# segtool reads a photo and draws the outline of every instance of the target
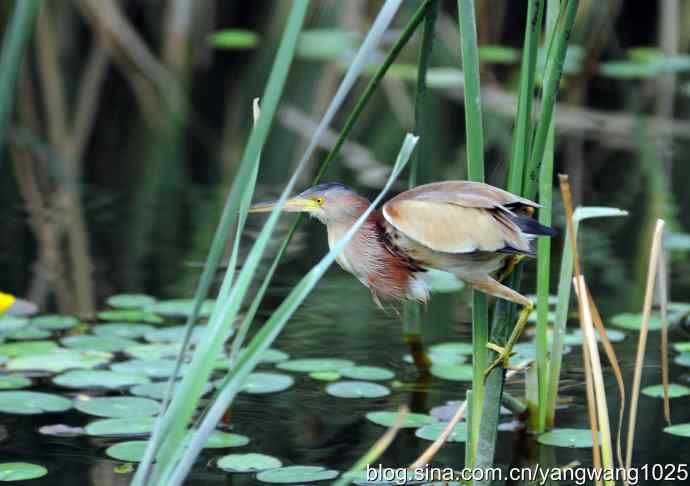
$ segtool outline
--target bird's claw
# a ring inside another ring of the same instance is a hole
[[[490,374],[496,367],[501,366],[506,369],[509,367],[509,361],[511,357],[518,353],[512,351],[512,347],[510,348],[500,346],[494,343],[487,343],[486,347],[491,350],[495,352],[499,355],[485,370],[483,375],[484,383]]]

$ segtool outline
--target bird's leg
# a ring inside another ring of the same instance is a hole
[[[526,258],[524,255],[511,255],[506,259],[503,267],[499,272],[497,280],[500,282],[504,282],[509,277],[520,262]]]
[[[504,346],[500,346],[493,343],[488,343],[486,347],[498,353],[499,355],[487,368],[484,372],[484,380],[486,380],[493,369],[500,365],[508,369],[510,357],[513,355],[512,349],[524,330],[530,315],[533,310],[534,306],[530,301],[529,304],[525,305],[521,311],[512,332]]]

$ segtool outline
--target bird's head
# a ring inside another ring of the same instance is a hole
[[[351,217],[357,217],[362,211],[362,205],[365,210],[368,204],[366,200],[354,192],[351,188],[339,183],[323,183],[308,189],[298,195],[288,199],[283,206],[283,212],[304,212],[318,219],[323,223],[327,224]],[[253,204],[249,212],[269,212],[275,207],[276,201],[260,202]]]

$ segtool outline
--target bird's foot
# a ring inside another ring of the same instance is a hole
[[[509,366],[509,361],[511,357],[517,354],[516,352],[512,351],[512,346],[507,346],[503,347],[491,342],[485,346],[489,349],[495,352],[499,355],[486,369],[482,375],[485,383],[489,375],[496,367],[501,366],[507,369]]]
[[[524,255],[513,255],[508,258],[503,268],[500,272],[497,280],[500,282],[505,282],[512,273],[520,262],[526,258]]]

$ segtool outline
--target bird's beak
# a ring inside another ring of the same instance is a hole
[[[310,199],[304,198],[297,196],[286,201],[283,207],[283,212],[307,212],[311,209],[318,207],[316,203]],[[258,202],[252,205],[249,210],[250,213],[269,212],[276,206],[277,201],[271,201],[267,202]]]

